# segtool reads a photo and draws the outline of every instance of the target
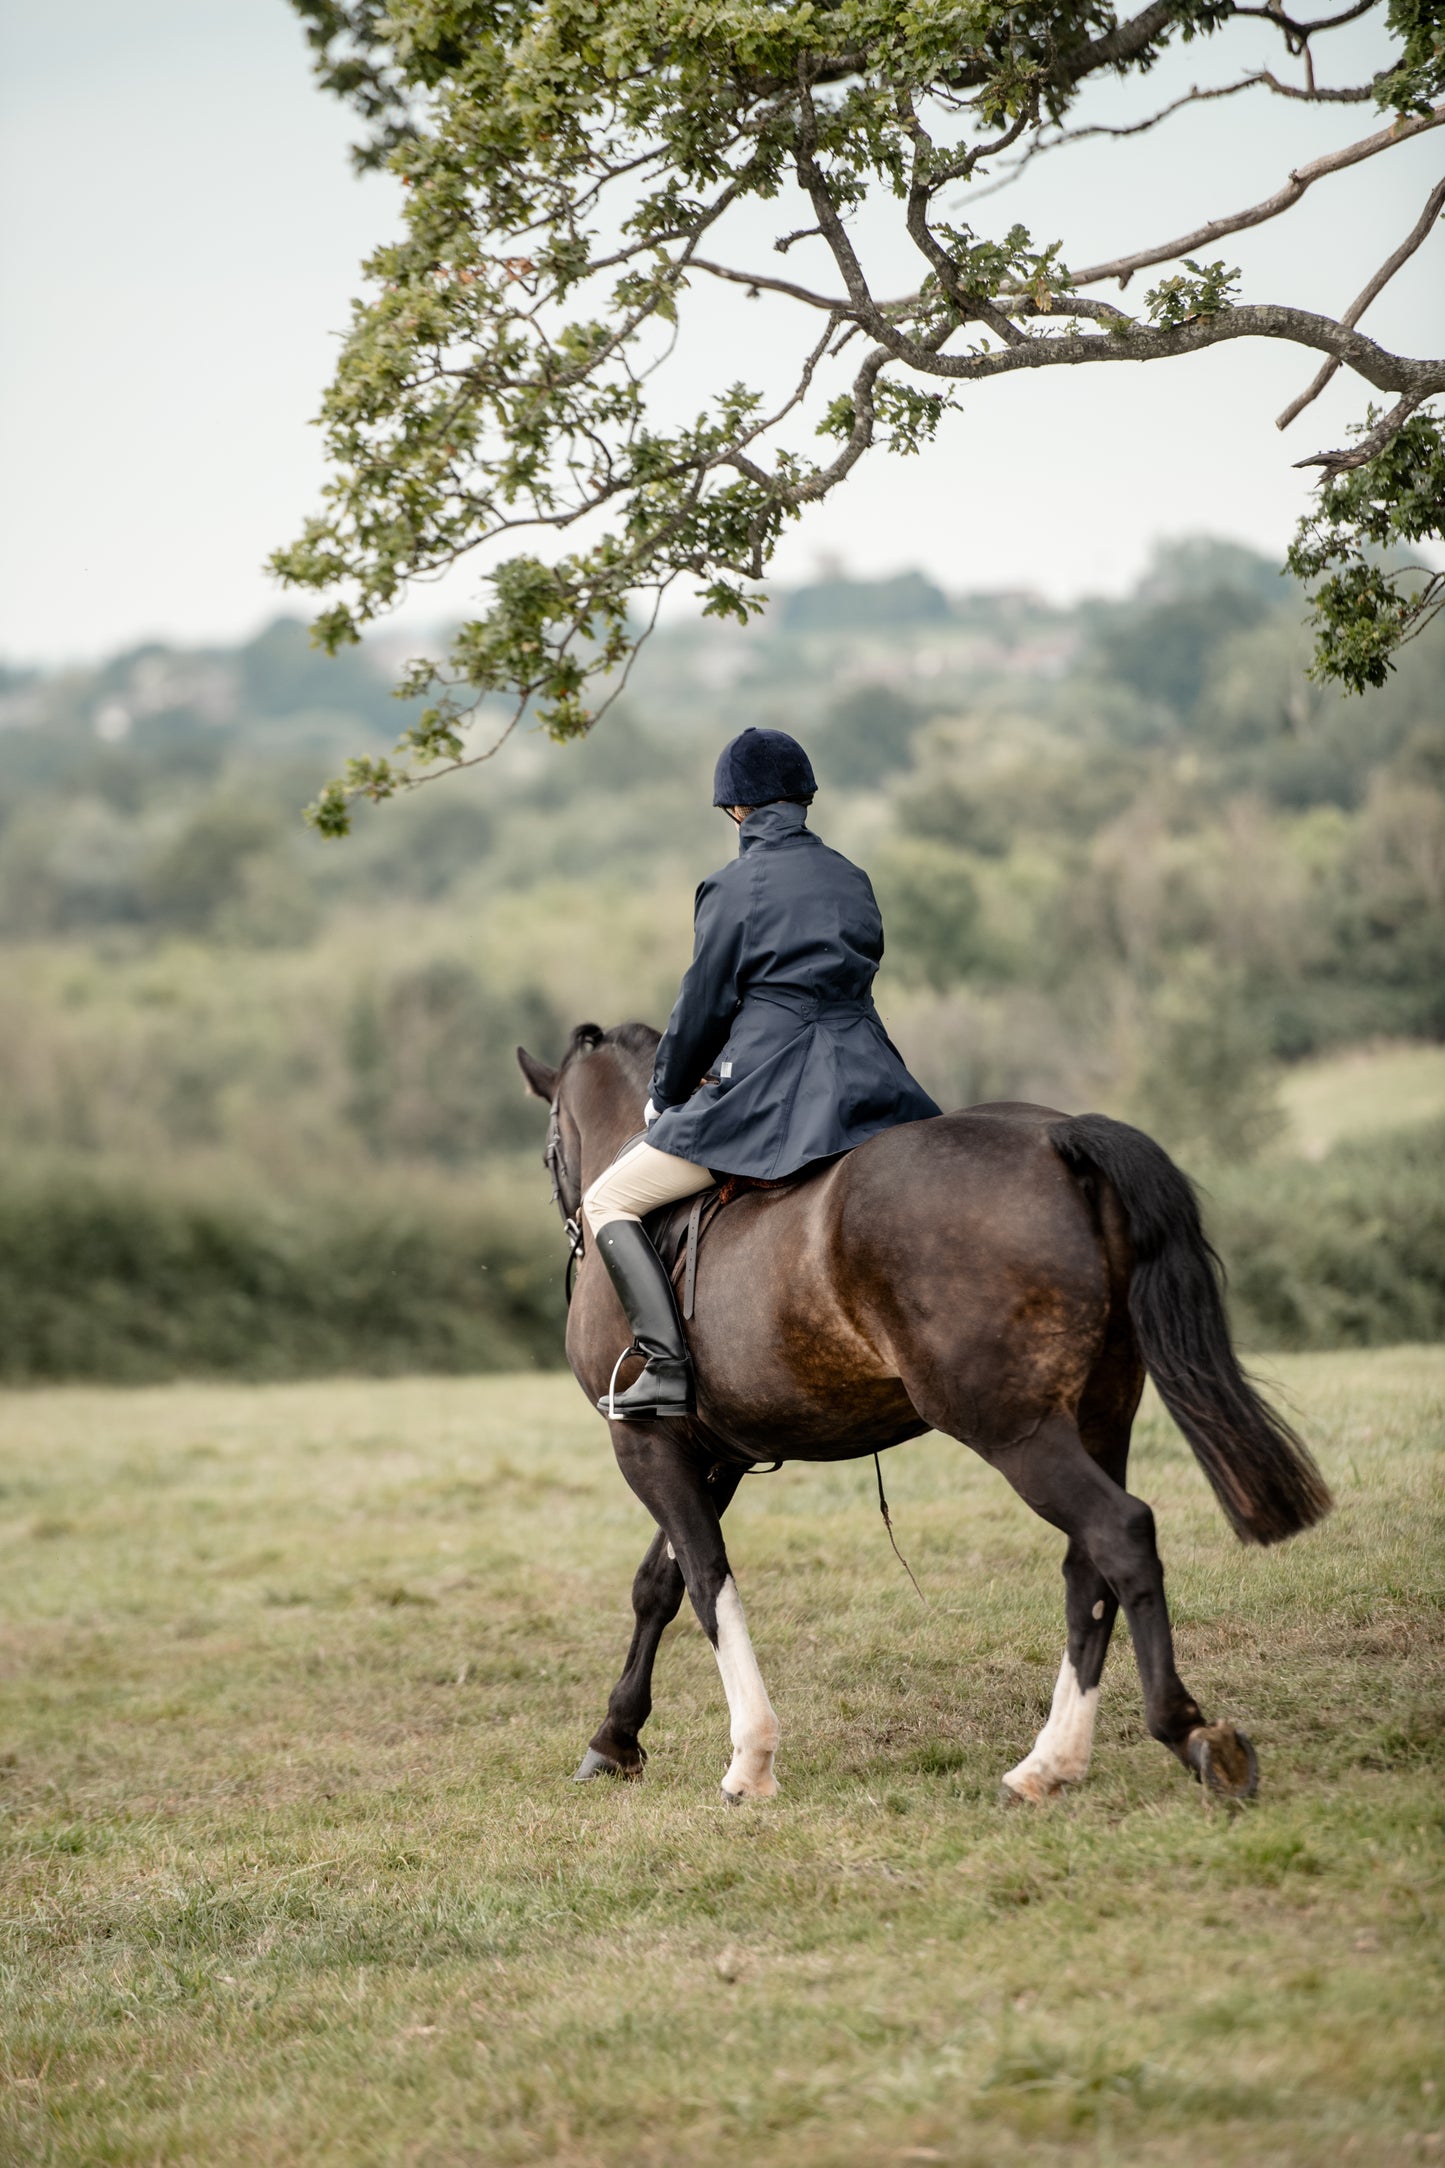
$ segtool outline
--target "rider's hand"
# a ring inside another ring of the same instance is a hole
[[[644,1127],[650,1127],[657,1117],[658,1111],[649,1097],[644,1109]]]

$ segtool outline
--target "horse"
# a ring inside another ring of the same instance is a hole
[[[1330,1493],[1301,1439],[1245,1377],[1231,1343],[1217,1257],[1204,1236],[1193,1185],[1153,1138],[1110,1117],[1001,1101],[890,1128],[796,1182],[742,1191],[717,1214],[698,1253],[690,1342],[698,1394],[693,1418],[609,1424],[620,1472],[658,1526],[634,1579],[632,1645],[575,1778],[641,1776],[657,1646],[687,1594],[715,1653],[729,1709],[732,1753],[721,1787],[729,1804],[773,1797],[780,1728],[754,1652],[720,1524],[745,1472],[782,1461],[828,1462],[870,1456],[934,1429],[971,1448],[1065,1538],[1066,1642],[1048,1717],[1030,1749],[1001,1779],[1006,1796],[1039,1803],[1082,1781],[1089,1765],[1104,1657],[1121,1606],[1133,1640],[1148,1729],[1213,1795],[1237,1801],[1254,1796],[1259,1769],[1252,1743],[1230,1723],[1209,1721],[1178,1675],[1151,1508],[1125,1488],[1130,1433],[1147,1372],[1194,1452],[1230,1525],[1243,1541],[1270,1545],[1317,1523],[1331,1507]],[[658,1033],[637,1023],[577,1026],[556,1069],[517,1048],[528,1090],[549,1104],[545,1163],[579,1263],[565,1334],[569,1366],[592,1403],[605,1393],[631,1335],[604,1267],[578,1230],[582,1191],[640,1131]]]

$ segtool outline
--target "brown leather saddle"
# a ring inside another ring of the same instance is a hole
[[[726,1206],[744,1191],[779,1191],[795,1187],[812,1170],[806,1170],[779,1180],[728,1175],[715,1187],[658,1209],[645,1217],[642,1223],[678,1291],[681,1313],[685,1321],[693,1317],[698,1252],[704,1234]]]

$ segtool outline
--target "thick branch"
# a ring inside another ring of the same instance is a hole
[[[1105,67],[1126,68],[1186,13],[1179,0],[1154,0],[1136,16],[1055,61],[1049,78],[1063,90]],[[819,55],[808,70],[810,82],[820,85],[833,84],[867,71],[877,56],[864,49]],[[940,78],[950,89],[969,89],[989,82],[997,66],[991,55],[961,65]],[[759,76],[747,85],[757,94],[768,95],[780,88],[780,78]]]
[[[1441,179],[1432,192],[1419,220],[1406,238],[1370,279],[1340,320],[1346,327],[1352,327],[1395,274],[1419,248],[1431,232],[1445,207],[1445,179]],[[1283,431],[1324,390],[1340,366],[1339,359],[1332,357],[1322,368],[1309,386],[1277,418],[1276,427]]]
[[[1121,68],[1141,54],[1166,31],[1182,12],[1175,0],[1155,0],[1155,4],[1088,44],[1066,62],[1061,62],[1054,72],[1054,79],[1062,84],[1072,84],[1103,67]]]
[[[1295,169],[1284,187],[1271,197],[1242,212],[1210,222],[1169,243],[1089,267],[1074,274],[1074,284],[1085,286],[1115,277],[1123,286],[1135,271],[1195,253],[1227,235],[1267,222],[1293,206],[1315,181],[1356,164],[1414,136],[1445,123],[1445,105],[1425,114],[1397,121],[1377,133]]]
[[[1126,361],[1141,362],[1181,357],[1241,338],[1274,338],[1333,355],[1378,389],[1425,398],[1445,391],[1445,358],[1416,360],[1392,354],[1356,330],[1306,310],[1275,304],[1240,305],[1166,329],[1139,326],[1105,334],[1027,338],[1022,345],[980,355],[937,355],[913,363],[925,373],[961,381],[974,381],[1027,369]],[[1065,317],[1071,304],[1064,296],[1053,313]]]

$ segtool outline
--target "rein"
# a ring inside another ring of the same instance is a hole
[[[880,1456],[876,1451],[873,1456],[877,1481],[879,1508],[890,1543],[896,1556],[925,1607],[929,1607],[928,1600],[900,1549],[897,1542],[883,1484]]]
[[[572,1298],[576,1267],[584,1252],[584,1235],[579,1213],[575,1215],[568,1211],[562,1187],[562,1176],[565,1171],[559,1113],[554,1099],[550,1106],[548,1130],[543,1158],[551,1183],[551,1201],[557,1206],[569,1244],[569,1255],[565,1276],[565,1299],[569,1309]]]

